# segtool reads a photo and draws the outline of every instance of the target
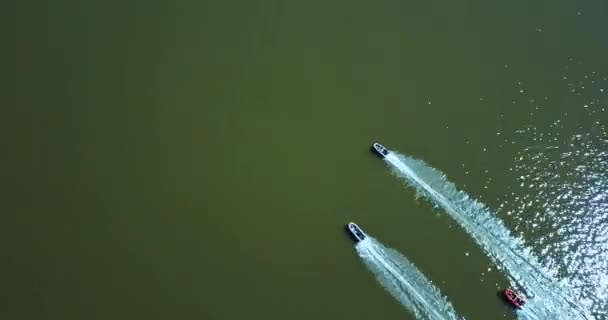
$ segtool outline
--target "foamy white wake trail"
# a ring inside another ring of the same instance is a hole
[[[447,180],[445,175],[421,161],[392,152],[385,157],[385,161],[393,168],[395,173],[401,177],[422,196],[430,200],[435,206],[443,209],[482,247],[488,256],[492,259],[499,269],[503,269],[507,274],[520,288],[524,288],[528,298],[528,303],[517,314],[523,319],[559,320],[564,319],[593,319],[586,311],[582,309],[573,297],[568,289],[555,279],[551,273],[545,270],[523,242],[511,235],[509,231],[500,220],[496,217],[481,203],[471,198],[465,193],[456,189],[455,185]]]
[[[433,284],[411,263],[402,255],[394,250],[383,246],[376,240],[368,236],[356,245],[356,250],[367,266],[375,275],[377,279],[387,291],[409,310],[414,314],[417,319],[448,320],[460,320],[452,306]]]

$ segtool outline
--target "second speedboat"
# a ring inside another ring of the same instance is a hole
[[[385,147],[381,144],[377,142],[374,142],[372,145],[372,150],[378,154],[380,156],[384,158],[385,157],[391,152]]]
[[[350,234],[356,242],[358,242],[363,241],[366,237],[366,235],[360,227],[356,224],[350,221],[347,225],[347,229]]]

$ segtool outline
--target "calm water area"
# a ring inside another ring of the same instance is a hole
[[[8,32],[3,71],[7,78],[0,121],[3,151],[0,162],[3,184],[0,231],[3,283],[1,319],[132,319],[265,319],[385,319],[416,319],[412,313],[384,290],[357,253],[343,226],[353,220],[377,240],[407,258],[450,302],[457,314],[468,319],[517,319],[517,315],[496,294],[511,284],[508,271],[498,268],[483,248],[444,211],[422,198],[368,148],[377,140],[392,150],[420,160],[446,175],[448,181],[484,205],[545,267],[566,284],[595,319],[608,319],[608,96],[608,1],[405,1],[401,0],[355,1],[228,0],[224,1],[58,1],[16,1],[1,11]]]

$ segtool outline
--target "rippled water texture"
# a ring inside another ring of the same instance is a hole
[[[404,306],[418,319],[451,320],[465,319],[457,315],[452,305],[430,281],[404,256],[395,250],[384,246],[376,240],[368,236],[368,237],[356,245],[356,250],[370,271],[374,274],[381,285],[397,300]]]
[[[537,257],[530,253],[530,249],[519,239],[513,236],[509,229],[505,227],[502,221],[482,203],[472,198],[467,194],[459,190],[456,185],[449,181],[446,175],[422,161],[394,152],[385,157],[387,163],[391,165],[395,174],[403,178],[405,182],[417,191],[417,195],[427,199],[439,209],[443,210],[466,231],[505,274],[511,278],[513,285],[521,286],[530,298],[519,314],[524,319],[543,319],[552,320],[589,319],[586,311],[581,308],[569,288],[560,284],[553,275],[539,264]]]
[[[576,76],[570,76],[583,66],[575,62],[564,69],[562,91],[567,91],[568,111],[560,112],[553,111],[552,105],[563,102],[550,99],[536,99],[528,96],[524,98],[531,103],[530,123],[520,130],[514,142],[522,146],[516,157],[512,169],[518,178],[517,184],[512,187],[513,191],[501,201],[500,214],[513,217],[517,232],[535,242],[534,247],[547,267],[555,271],[575,292],[585,306],[600,320],[608,317],[608,205],[608,137],[605,126],[607,119],[607,100],[608,82],[606,77],[596,72],[582,72]],[[549,124],[541,123],[540,118],[552,118]]]

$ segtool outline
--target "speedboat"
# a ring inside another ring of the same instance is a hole
[[[508,288],[504,290],[504,296],[508,302],[516,308],[521,308],[525,303],[525,299],[518,293],[513,289],[512,288]]]
[[[384,157],[388,155],[390,151],[381,144],[377,142],[374,142],[372,145],[372,150],[378,154],[380,156],[384,158]]]
[[[359,242],[365,239],[366,235],[360,227],[356,224],[350,221],[347,225],[347,229],[356,242]]]

